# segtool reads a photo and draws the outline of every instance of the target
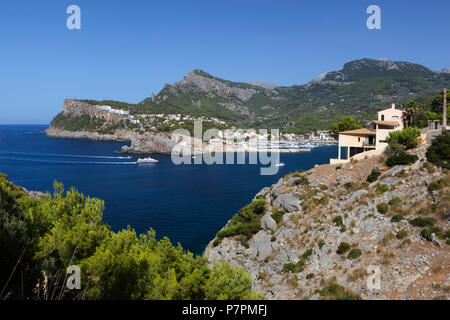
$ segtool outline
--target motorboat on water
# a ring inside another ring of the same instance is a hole
[[[285,166],[285,163],[281,162],[279,163],[278,163],[274,166],[279,167]]]
[[[150,157],[146,157],[148,158],[141,158],[137,160],[137,164],[152,163],[156,163],[159,161]]]

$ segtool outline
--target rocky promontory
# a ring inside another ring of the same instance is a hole
[[[45,134],[51,137],[99,140],[126,141],[131,142],[130,146],[125,145],[119,150],[123,153],[143,154],[152,153],[161,153],[170,154],[174,145],[169,136],[156,132],[147,132],[136,129],[136,120],[127,111],[118,109],[108,109],[108,107],[95,105],[73,99],[66,99],[64,102],[64,108],[62,112],[53,119],[48,129],[45,130]]]
[[[423,145],[411,151],[420,158],[413,165],[385,167],[385,155],[342,165],[321,165],[305,172],[300,171],[287,175],[272,186],[264,188],[256,195],[252,204],[240,210],[206,247],[205,255],[211,263],[223,260],[241,266],[252,275],[254,289],[260,291],[268,299],[450,299],[450,242],[449,238],[450,196],[450,173],[427,162],[425,154],[427,146]]]
[[[82,131],[71,131],[63,130],[56,128],[50,127],[44,131],[48,136],[58,138],[67,138],[82,139],[99,140],[122,141],[127,141],[132,142],[130,146],[126,145],[122,146],[120,152],[124,153],[137,154],[159,153],[170,154],[171,151],[174,144],[170,139],[171,138],[161,135],[154,135],[149,133],[141,134],[132,131],[120,130],[112,134],[101,134],[96,132]]]

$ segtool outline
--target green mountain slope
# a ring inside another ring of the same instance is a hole
[[[328,72],[304,85],[284,86],[276,87],[259,82],[246,83],[229,81],[215,77],[199,69],[195,69],[178,82],[166,85],[158,94],[148,98],[137,104],[129,104],[125,102],[82,100],[90,104],[108,105],[114,108],[129,110],[132,115],[137,116],[144,114],[180,114],[198,117],[217,118],[224,121],[229,125],[245,128],[279,128],[286,132],[306,133],[318,129],[328,129],[331,123],[335,122],[345,116],[350,115],[363,122],[373,119],[377,112],[395,103],[401,105],[412,99],[421,100],[425,97],[432,96],[445,87],[450,87],[450,74],[444,71],[434,72],[421,65],[400,61],[361,59],[346,63],[341,70]]]
[[[220,79],[198,69],[189,73],[180,81],[171,85],[166,85],[157,96],[145,99],[142,103],[142,110],[146,109],[167,113],[173,112],[212,116],[244,126],[263,127],[277,127],[293,131],[304,131],[305,127],[312,128],[327,128],[329,123],[345,115],[352,115],[361,120],[371,120],[376,112],[386,107],[391,103],[403,104],[411,99],[431,95],[446,86],[450,87],[450,73],[434,72],[420,65],[407,62],[384,60],[362,59],[346,63],[341,70],[326,73],[306,84],[287,87],[265,88],[257,85]]]

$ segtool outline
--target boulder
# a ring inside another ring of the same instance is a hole
[[[272,199],[273,200],[274,200],[278,197],[279,197],[283,188],[283,186],[281,185],[275,185],[272,189],[271,194],[270,192]]]
[[[266,230],[275,231],[277,227],[276,221],[271,217],[270,212],[267,212],[261,219],[261,224],[262,228]]]
[[[274,248],[275,248],[279,246],[276,242],[272,242],[271,240],[272,236],[264,231],[259,231],[250,241],[250,246],[256,248],[258,256],[258,259],[263,260],[268,256],[270,255]]]
[[[276,198],[277,199],[273,202],[273,206],[281,208],[288,212],[300,211],[301,207],[301,201],[296,197],[294,193],[290,192],[292,193],[289,193],[283,194]]]
[[[298,185],[301,183],[302,179],[301,179],[297,177],[293,177],[295,178],[288,179],[285,184],[286,186],[291,187]]]

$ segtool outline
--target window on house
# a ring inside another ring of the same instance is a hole
[[[384,115],[381,115],[381,121],[384,121],[385,118]]]

